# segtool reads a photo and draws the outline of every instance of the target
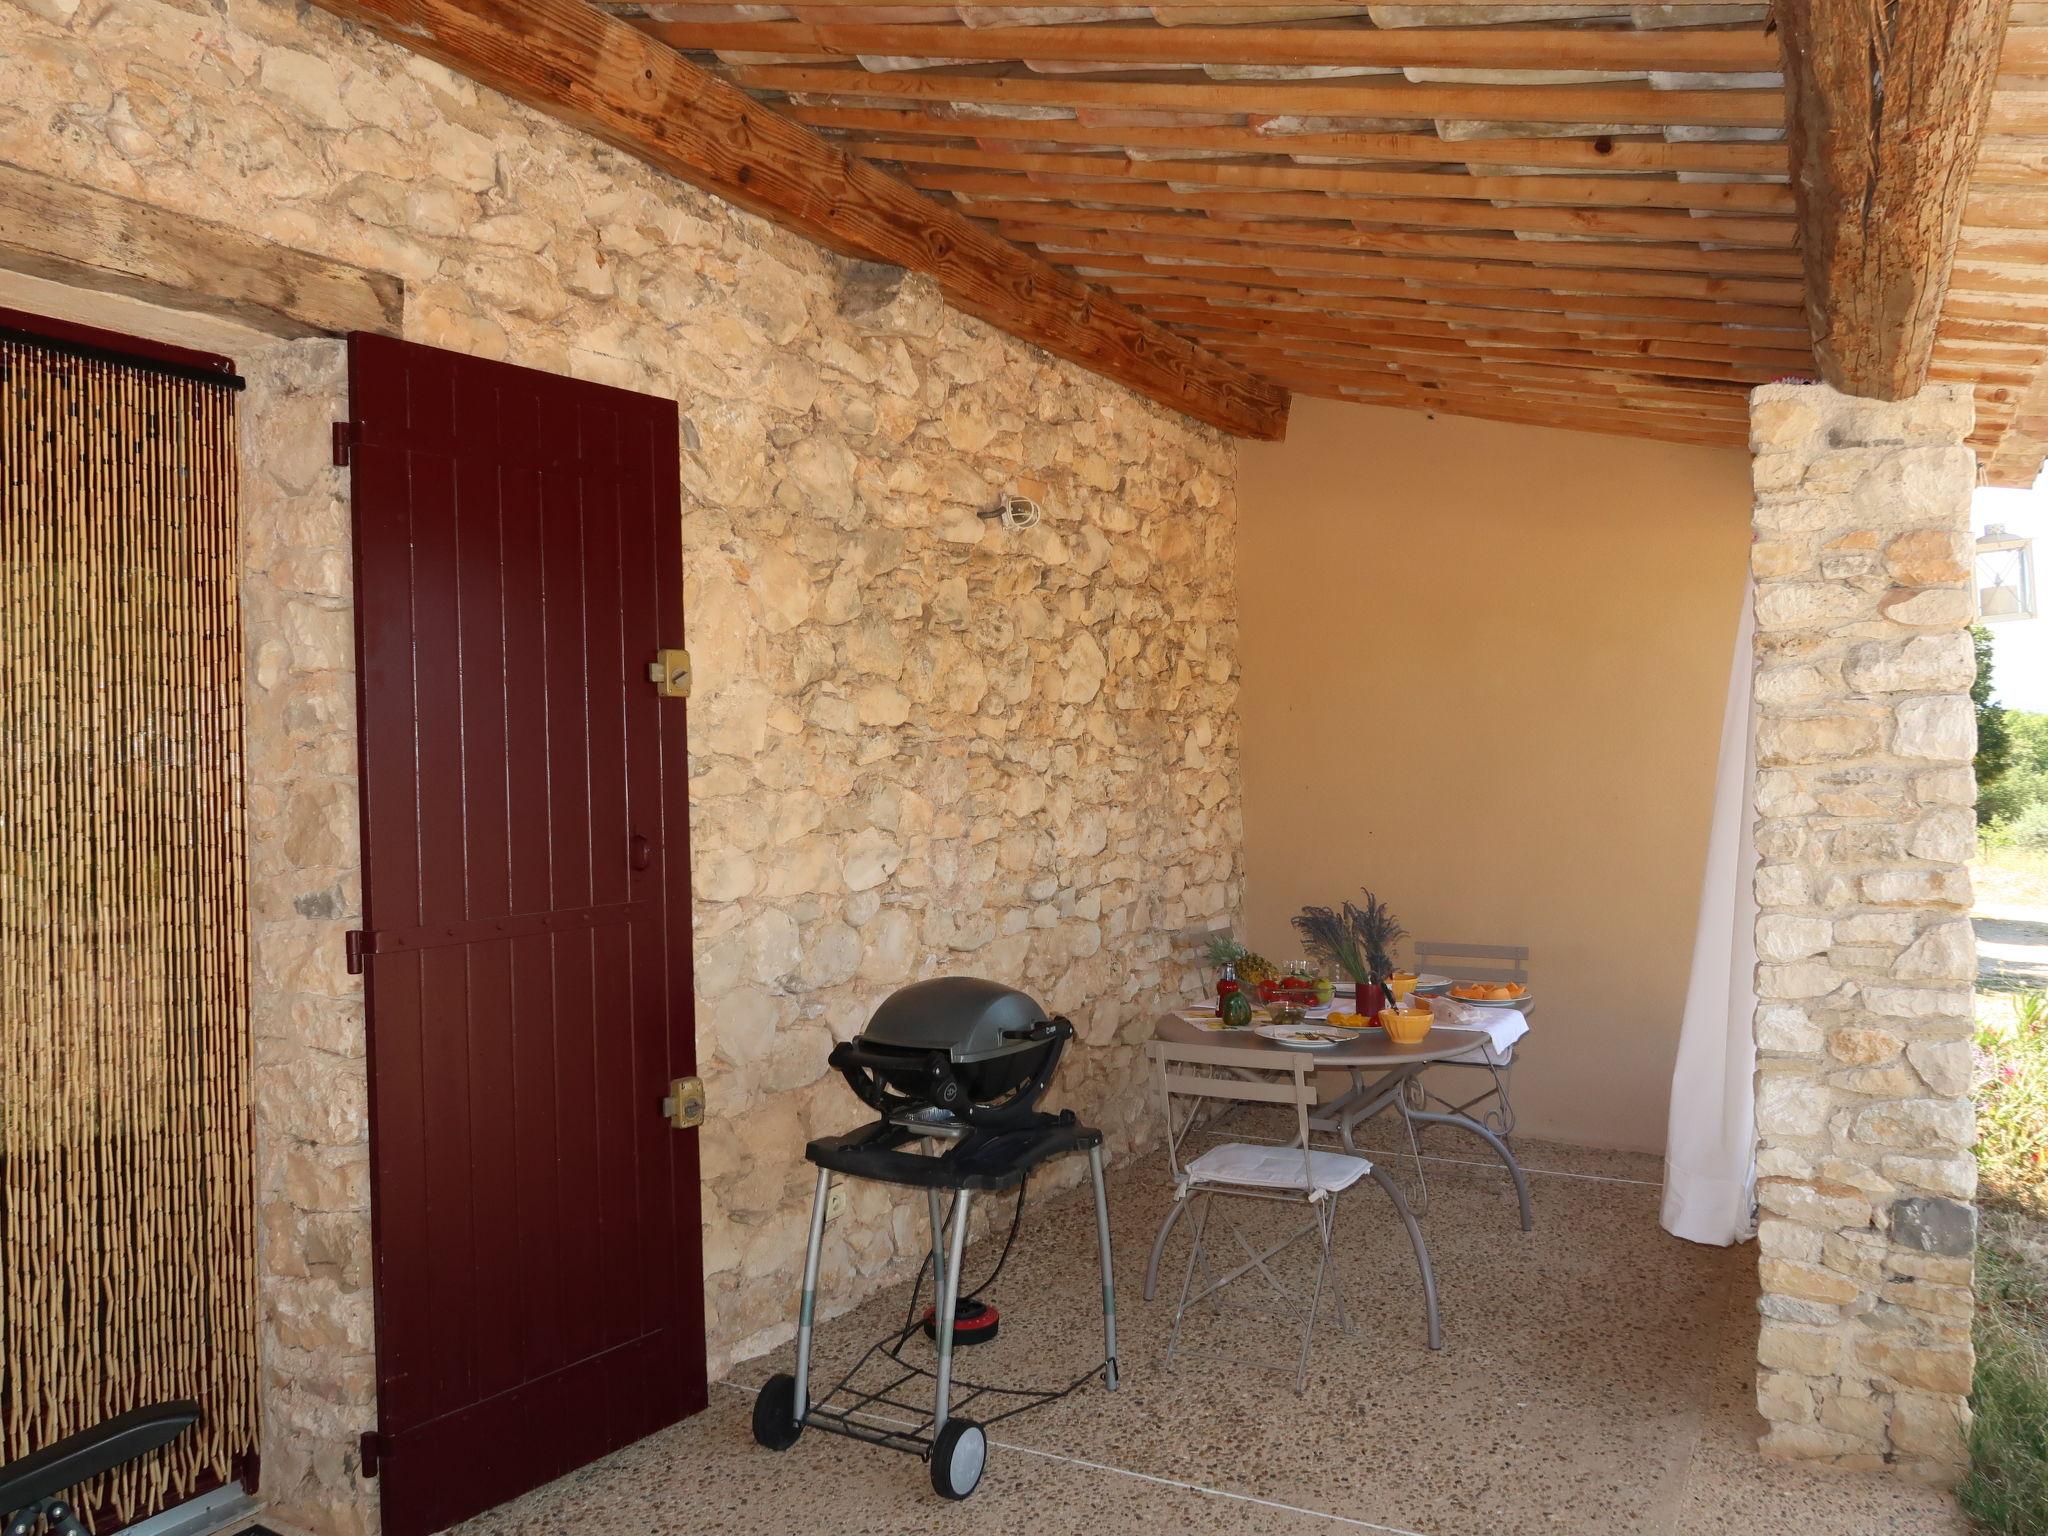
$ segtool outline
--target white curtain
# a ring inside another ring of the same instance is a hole
[[[1690,1241],[1725,1246],[1753,1235],[1754,1142],[1755,868],[1753,791],[1755,735],[1753,692],[1753,594],[1746,589],[1730,672],[1693,963],[1674,1072],[1661,1225]]]

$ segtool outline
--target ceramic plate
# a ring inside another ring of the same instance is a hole
[[[1524,1010],[1533,1002],[1533,992],[1525,991],[1522,995],[1509,999],[1462,998],[1454,997],[1449,1000],[1477,1007],[1504,1008]]]
[[[1324,1049],[1343,1043],[1349,1036],[1349,1032],[1329,1026],[1265,1024],[1257,1027],[1254,1032],[1260,1036],[1288,1046],[1307,1049]]]

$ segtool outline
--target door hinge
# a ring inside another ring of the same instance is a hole
[[[364,930],[347,930],[344,936],[346,967],[347,975],[361,975],[364,971],[364,959],[366,951],[366,936]]]
[[[361,1433],[359,1444],[359,1456],[362,1474],[366,1479],[375,1478],[379,1475],[382,1450],[381,1434],[374,1429]]]
[[[338,421],[333,424],[332,447],[332,462],[337,467],[348,467],[351,463],[352,451],[358,440],[356,424],[352,421]]]
[[[706,1097],[703,1083],[700,1077],[691,1076],[673,1079],[669,1096],[662,1101],[662,1113],[672,1127],[680,1130],[702,1126],[706,1115]]]
[[[647,675],[650,682],[654,683],[660,696],[667,698],[689,698],[691,682],[691,662],[687,649],[662,649],[648,664]]]

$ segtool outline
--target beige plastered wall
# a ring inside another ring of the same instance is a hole
[[[1721,720],[1750,539],[1746,454],[1300,398],[1284,443],[1246,445],[1240,461],[1240,717],[1246,834],[1246,938],[1276,960],[1299,950],[1287,919],[1306,903],[1335,903],[1372,887],[1417,937],[1528,945],[1537,1006],[1514,1086],[1523,1131],[1594,1145],[1661,1150],[1692,945]]]

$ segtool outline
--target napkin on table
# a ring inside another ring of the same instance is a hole
[[[1470,1030],[1485,1035],[1488,1041],[1487,1060],[1497,1065],[1503,1062],[1509,1049],[1529,1031],[1528,1021],[1515,1009],[1477,1006],[1442,995],[1426,998],[1432,1012],[1434,1025],[1452,1029]]]

